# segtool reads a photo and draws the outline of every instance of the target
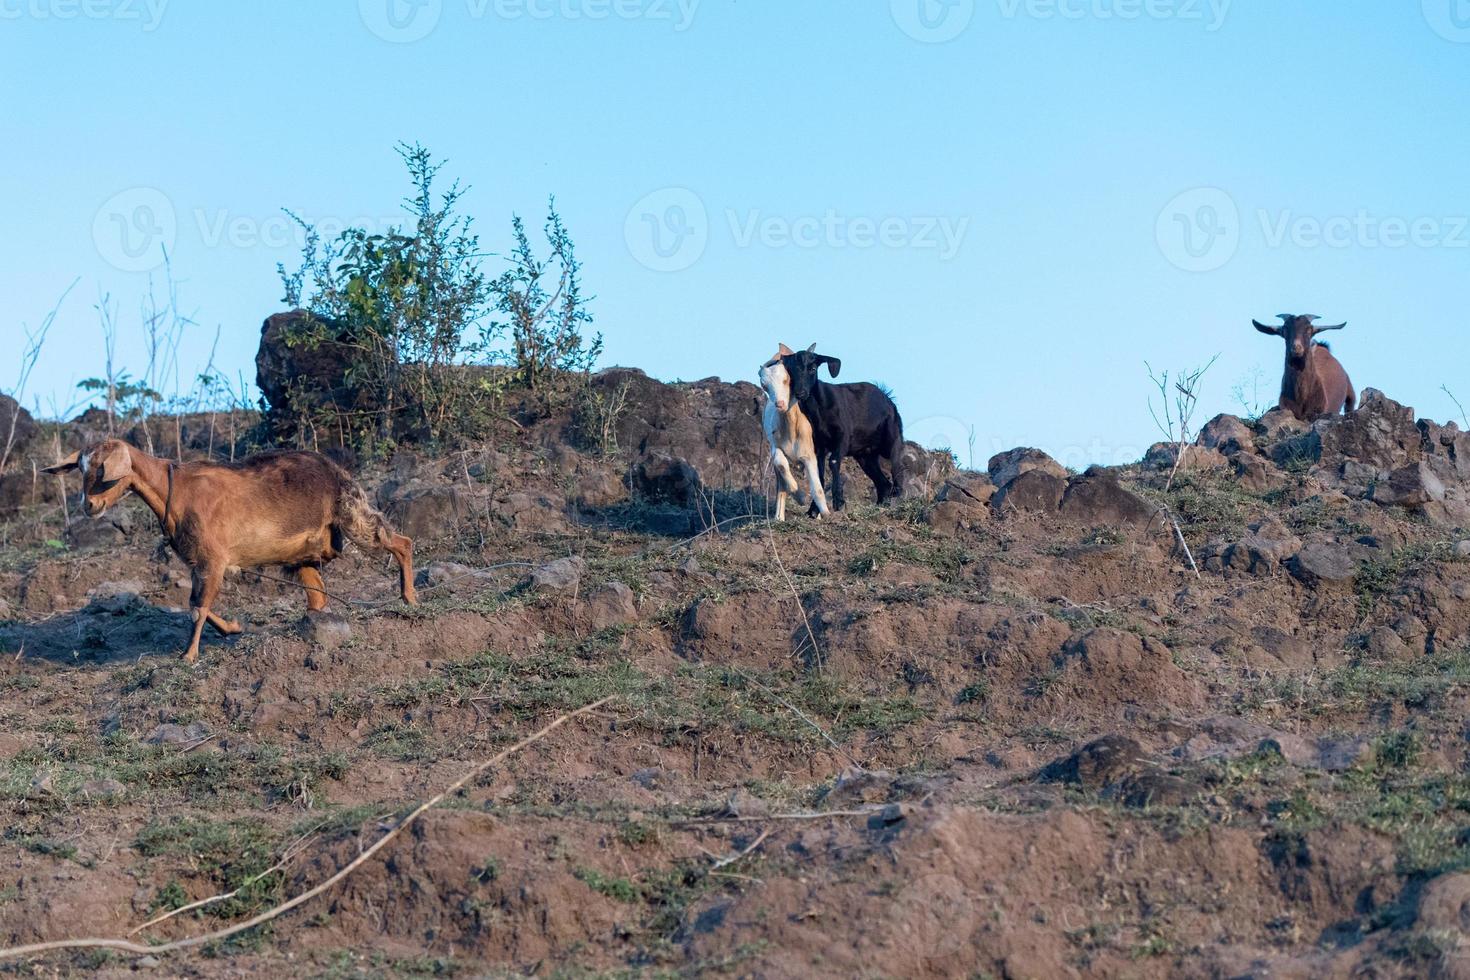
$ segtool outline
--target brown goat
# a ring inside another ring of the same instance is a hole
[[[1301,420],[1310,421],[1321,416],[1355,411],[1357,395],[1346,371],[1327,345],[1313,339],[1319,333],[1344,329],[1348,324],[1318,327],[1313,322],[1321,318],[1314,315],[1279,314],[1284,324],[1278,327],[1268,326],[1253,320],[1254,327],[1262,333],[1283,338],[1286,343],[1286,362],[1279,405]]]
[[[212,610],[226,571],[279,565],[294,573],[306,592],[309,610],[324,609],[327,597],[319,569],[339,555],[347,538],[364,548],[392,553],[399,567],[401,596],[409,605],[418,602],[413,583],[412,540],[395,533],[344,469],[317,452],[271,452],[234,464],[192,463],[176,464],[153,457],[119,440],[109,440],[74,454],[44,472],[82,471],[82,505],[88,516],[99,516],[129,493],[136,493],[158,518],[167,541],[192,572],[191,610],[195,626],[184,661],[196,662],[205,622],[227,635],[241,632],[240,624],[219,618]]]

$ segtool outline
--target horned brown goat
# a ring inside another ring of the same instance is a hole
[[[410,539],[396,533],[344,469],[320,454],[309,452],[270,452],[234,464],[194,463],[175,464],[152,456],[119,440],[109,440],[74,454],[45,472],[82,471],[82,505],[88,516],[99,516],[129,493],[136,493],[158,518],[167,541],[192,572],[191,610],[195,626],[184,661],[196,662],[205,622],[227,635],[242,632],[238,623],[218,617],[212,610],[226,571],[278,565],[294,573],[306,592],[309,610],[324,609],[327,598],[320,567],[338,556],[348,538],[366,549],[391,553],[399,567],[401,596],[406,603],[416,604]]]
[[[1303,421],[1311,421],[1321,416],[1354,412],[1356,405],[1357,395],[1346,371],[1327,345],[1314,339],[1319,333],[1344,329],[1348,324],[1318,327],[1314,324],[1320,317],[1313,315],[1279,314],[1284,323],[1280,326],[1269,326],[1253,320],[1254,327],[1262,333],[1283,338],[1286,344],[1286,360],[1279,406]]]

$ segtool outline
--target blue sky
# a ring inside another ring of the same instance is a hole
[[[748,378],[780,341],[842,356],[845,380],[879,379],[894,389],[912,437],[974,451],[977,463],[1012,444],[1038,444],[1073,464],[1136,458],[1153,438],[1144,361],[1178,369],[1223,355],[1206,380],[1202,414],[1238,408],[1231,388],[1259,369],[1262,401],[1274,401],[1282,351],[1248,321],[1302,311],[1351,322],[1334,344],[1355,379],[1443,419],[1458,414],[1441,384],[1470,399],[1465,333],[1470,264],[1470,4],[1462,0],[766,0],[236,0],[0,0],[0,185],[3,189],[4,348],[0,386],[11,386],[21,325],[36,326],[74,278],[27,400],[68,405],[77,381],[102,370],[98,296],[117,302],[124,332],[118,360],[138,368],[137,311],[157,242],[170,242],[182,308],[198,317],[182,352],[186,369],[202,366],[219,326],[218,362],[251,378],[260,320],[280,306],[276,265],[298,251],[279,209],[288,206],[322,223],[391,221],[406,185],[394,142],[420,140],[473,189],[464,201],[488,248],[504,247],[512,211],[538,224],[553,192],[580,249],[610,363],[636,365],[663,379]]]

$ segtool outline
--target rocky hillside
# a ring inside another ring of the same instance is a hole
[[[770,524],[756,388],[710,381],[675,386],[614,370],[595,382],[629,392],[608,453],[591,453],[568,418],[529,419],[492,442],[444,456],[405,451],[361,477],[418,544],[423,607],[401,608],[387,567],[354,551],[328,569],[331,613],[304,620],[299,589],[239,576],[221,602],[248,627],[243,637],[209,640],[196,670],[173,659],[187,638],[187,575],[135,503],[100,521],[60,525],[58,489],[30,469],[107,421],[34,430],[0,492],[5,550],[0,558],[1,942],[10,945],[88,934],[119,937],[159,914],[220,895],[143,933],[154,941],[204,933],[247,918],[330,877],[421,801],[549,720],[608,696],[612,700],[471,782],[327,894],[263,927],[195,952],[143,959],[89,951],[0,963],[0,970],[99,975],[284,976],[555,975],[1170,977],[1464,975],[1470,907],[1470,745],[1470,438],[1370,391],[1357,415],[1304,425],[1282,417],[1213,420],[1165,490],[1177,450],[1160,445],[1139,465],[1073,475],[1035,449],[1001,454],[984,473],[954,472],[945,459],[912,448],[913,491],[895,508],[858,504],[833,521]],[[219,419],[158,420],[142,437],[195,454],[230,451]]]

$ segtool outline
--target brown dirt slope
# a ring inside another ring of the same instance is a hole
[[[448,976],[1269,977],[1470,975],[1470,753],[1470,547],[1465,544],[1470,440],[1369,392],[1358,416],[1304,426],[1273,414],[1254,424],[1215,420],[1167,493],[1168,446],[1136,467],[1071,475],[1037,452],[999,456],[989,473],[959,473],[916,453],[917,489],[895,508],[858,504],[833,522],[766,523],[759,446],[741,446],[738,467],[711,462],[728,440],[749,440],[750,392],[728,385],[662,386],[634,377],[639,390],[617,454],[580,452],[554,419],[448,457],[404,453],[363,476],[386,509],[418,534],[424,607],[331,605],[338,617],[303,623],[299,590],[234,577],[221,604],[248,627],[244,637],[209,640],[197,670],[175,661],[187,635],[185,569],[159,550],[155,523],[139,509],[63,530],[56,490],[14,482],[0,570],[0,944],[125,933],[151,916],[212,895],[235,894],[148,933],[174,939],[241,920],[323,880],[460,773],[557,715],[609,695],[612,703],[509,761],[412,827],[335,891],[260,930],[141,968],[166,976]],[[7,974],[132,976],[140,964],[119,954],[77,953],[0,965]],[[325,575],[338,595],[377,602],[395,593],[389,568],[352,550]],[[683,404],[702,404],[708,431],[672,421]],[[1165,506],[1200,568],[1192,573]]]

